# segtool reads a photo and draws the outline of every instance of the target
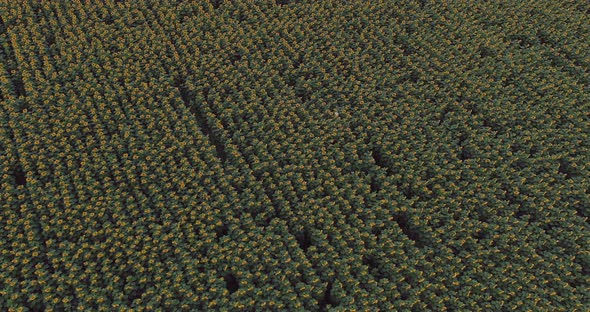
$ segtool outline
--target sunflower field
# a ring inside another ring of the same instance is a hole
[[[0,311],[590,311],[590,2],[580,0],[499,1],[361,0],[0,0]]]

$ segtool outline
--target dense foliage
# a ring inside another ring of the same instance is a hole
[[[321,311],[456,311],[463,310],[590,311],[590,5],[585,1],[436,1],[384,0],[376,1],[196,0],[72,1],[0,0],[0,311],[134,310]]]

